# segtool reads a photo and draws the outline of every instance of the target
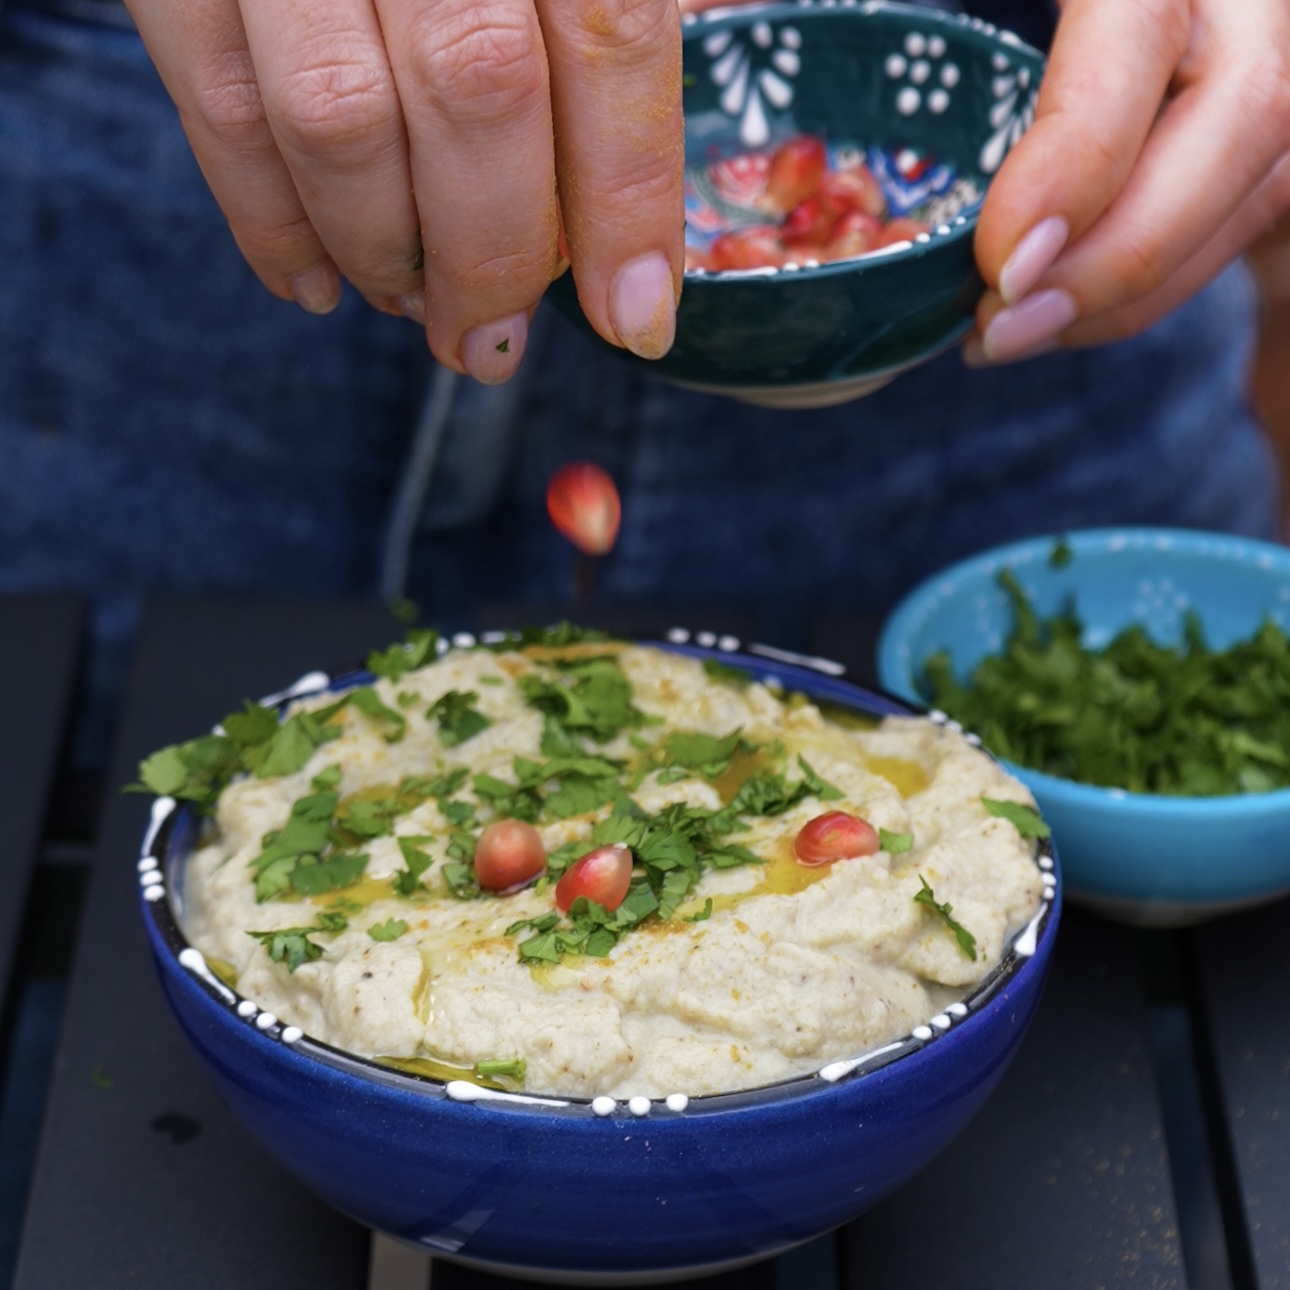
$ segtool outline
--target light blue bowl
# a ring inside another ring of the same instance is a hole
[[[1001,569],[1011,569],[1042,615],[1056,613],[1072,595],[1085,628],[1085,643],[1097,647],[1136,621],[1161,642],[1178,642],[1187,609],[1198,612],[1211,646],[1224,647],[1252,634],[1266,617],[1290,631],[1290,549],[1227,535],[1164,529],[1117,529],[1079,532],[1067,537],[1074,559],[1059,569],[1050,560],[1056,538],[1046,536],[991,550],[929,578],[904,599],[886,623],[879,645],[878,669],[882,684],[896,695],[926,703],[918,682],[925,659],[937,650],[949,651],[956,675],[966,678],[984,656],[1000,651],[1012,626],[1011,604],[996,580]],[[1087,786],[1010,764],[1034,794],[1059,843],[1070,898],[1111,916],[1141,925],[1178,926],[1290,893],[1290,790],[1214,798],[1174,798]]]

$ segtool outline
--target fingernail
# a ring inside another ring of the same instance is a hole
[[[982,352],[987,361],[998,362],[1029,355],[1041,344],[1055,337],[1076,319],[1077,309],[1073,298],[1064,290],[1052,289],[1028,296],[1015,306],[1003,310],[992,319],[982,338]]]
[[[425,295],[423,291],[418,291],[398,298],[397,304],[404,316],[419,324],[424,325],[426,320],[426,312]]]
[[[1019,362],[1042,356],[1058,349],[1058,339],[1051,337],[1023,351],[1011,354],[1006,359],[996,362],[988,357],[979,338],[974,337],[964,344],[961,353],[962,360],[965,366],[971,369],[984,369],[998,366],[1004,362]]]
[[[339,274],[331,263],[326,261],[290,279],[290,284],[294,300],[307,312],[317,315],[324,315],[333,311],[339,303],[341,288]]]
[[[461,355],[464,367],[472,378],[485,385],[497,385],[509,380],[518,368],[525,350],[529,321],[527,312],[521,312],[506,319],[478,326],[466,333],[462,340]]]
[[[622,344],[634,354],[647,359],[660,359],[671,348],[675,335],[676,300],[671,265],[661,253],[653,252],[634,259],[618,270],[611,283],[609,300],[610,320]]]
[[[999,280],[999,292],[1006,304],[1015,305],[1026,296],[1055,261],[1069,239],[1069,225],[1063,217],[1055,216],[1043,220],[1028,232],[1017,245],[1001,270]]]

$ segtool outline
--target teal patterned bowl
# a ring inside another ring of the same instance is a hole
[[[722,223],[736,227],[757,221],[732,198],[729,170],[751,154],[765,156],[802,133],[824,138],[835,161],[848,155],[864,160],[883,185],[890,213],[922,220],[930,229],[914,238],[849,260],[768,268],[687,271],[672,351],[652,364],[614,351],[677,384],[775,407],[825,406],[858,397],[952,345],[967,333],[983,287],[972,256],[977,212],[990,179],[1032,121],[1044,59],[1016,37],[977,19],[878,0],[801,1],[712,11],[683,18],[688,239],[703,241]],[[593,336],[579,309],[570,274],[552,286],[554,303]]]

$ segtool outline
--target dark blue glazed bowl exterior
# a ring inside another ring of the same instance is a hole
[[[588,1100],[508,1097],[460,1102],[443,1083],[392,1071],[301,1036],[219,982],[181,935],[172,907],[182,903],[183,866],[196,836],[195,818],[158,801],[139,864],[145,922],[166,996],[229,1106],[283,1166],[326,1201],[363,1223],[444,1256],[496,1270],[562,1281],[644,1283],[767,1257],[842,1224],[872,1206],[929,1162],[965,1125],[998,1082],[1036,1008],[1055,938],[1061,902],[1060,874],[1050,848],[1040,853],[1046,893],[1041,912],[1005,953],[1004,962],[963,1003],[831,1079],[816,1075],[737,1094],[694,1098],[680,1111],[656,1100],[642,1116],[624,1103],[594,1108]],[[669,647],[747,667],[760,677],[876,715],[914,711],[902,702],[856,688],[825,660],[801,660],[723,639],[727,649],[702,648],[678,631]]]

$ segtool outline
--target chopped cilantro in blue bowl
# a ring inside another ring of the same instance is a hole
[[[1065,749],[1069,776],[1003,758],[1031,789],[1059,840],[1070,897],[1115,918],[1144,925],[1179,926],[1290,893],[1290,698],[1285,679],[1290,673],[1290,549],[1226,534],[1130,527],[1041,537],[985,552],[929,578],[905,598],[887,621],[879,646],[879,676],[890,692],[923,704],[973,685],[974,675],[987,688],[1012,675],[1018,694],[997,691],[999,708],[1029,712],[1030,730],[1000,727],[993,751]],[[1155,678],[1122,666],[1126,652],[1159,671]],[[990,746],[989,717],[975,726]],[[1048,738],[1060,726],[1066,743]],[[1116,703],[1129,705],[1119,721]]]

